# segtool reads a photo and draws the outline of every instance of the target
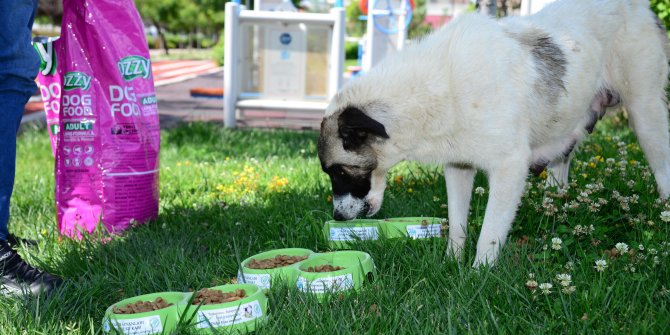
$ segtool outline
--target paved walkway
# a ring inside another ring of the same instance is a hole
[[[223,69],[210,61],[159,61],[152,64],[161,125],[162,129],[172,127],[181,122],[200,121],[220,122],[223,126],[223,98],[213,98],[191,97],[190,90],[196,88],[223,88]],[[297,129],[318,129],[322,118],[322,113],[255,110],[244,110],[244,120],[238,121],[238,127],[277,127]],[[22,123],[30,123],[45,124],[45,119],[41,98],[35,95],[26,106],[26,110]]]

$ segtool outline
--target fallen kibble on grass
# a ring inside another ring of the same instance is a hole
[[[307,259],[307,256],[294,256],[282,255],[278,255],[272,258],[258,260],[254,259],[250,260],[246,267],[252,269],[270,269],[282,267],[294,264],[301,261]]]
[[[118,314],[131,314],[147,312],[153,311],[165,308],[174,305],[171,303],[169,303],[162,298],[158,297],[153,301],[138,301],[134,303],[129,304],[122,307],[113,307],[113,313]]]
[[[239,289],[233,292],[223,292],[219,290],[203,288],[197,292],[195,297],[192,303],[194,305],[201,305],[218,304],[236,301],[246,297],[246,291]]]
[[[331,272],[340,270],[345,269],[344,267],[336,266],[328,265],[330,264],[324,264],[326,265],[314,266],[316,267],[311,266],[306,269],[307,272]]]

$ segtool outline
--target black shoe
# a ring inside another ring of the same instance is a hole
[[[10,246],[11,247],[18,247],[22,244],[23,244],[29,247],[33,247],[38,245],[38,242],[35,240],[26,239],[19,237],[16,236],[10,233],[7,237],[7,242]]]
[[[62,284],[63,280],[61,278],[39,270],[25,262],[9,245],[6,241],[0,241],[0,292],[5,295],[18,294],[30,294],[37,295],[41,293],[49,293]]]

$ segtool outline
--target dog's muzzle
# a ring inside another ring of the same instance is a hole
[[[369,203],[363,199],[355,198],[349,194],[344,196],[336,196],[334,199],[334,219],[340,221],[350,220],[354,219],[363,214],[367,215],[371,215],[370,212],[371,207]]]

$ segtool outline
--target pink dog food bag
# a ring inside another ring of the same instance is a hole
[[[108,232],[118,233],[129,227],[132,221],[143,222],[157,217],[159,192],[159,164],[160,129],[150,59],[141,19],[132,0],[64,0],[61,37],[53,42],[36,43],[35,47],[42,57],[42,67],[38,79],[46,113],[48,126],[55,157],[55,168],[57,219],[60,232],[69,237],[81,237],[81,233],[95,231],[100,222]]]

